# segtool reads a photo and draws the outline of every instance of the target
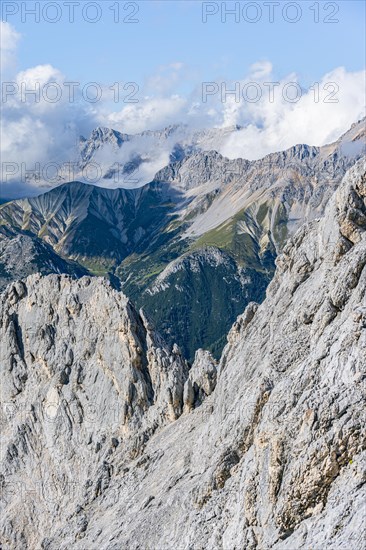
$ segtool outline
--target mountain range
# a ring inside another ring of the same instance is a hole
[[[175,156],[170,156],[170,163],[156,173],[151,182],[138,188],[107,189],[76,181],[63,184],[37,197],[11,201],[0,206],[0,234],[1,238],[0,281],[3,287],[11,280],[39,271],[43,273],[67,273],[77,277],[86,273],[107,276],[116,288],[121,288],[139,307],[143,307],[169,344],[177,342],[186,358],[192,362],[197,349],[202,347],[211,351],[217,360],[220,356],[229,328],[250,301],[261,302],[275,269],[275,259],[288,240],[301,225],[322,215],[329,200],[348,169],[365,154],[365,118],[354,125],[337,142],[321,147],[298,145],[255,161],[226,159],[216,151],[196,150],[214,142],[218,132],[197,134],[193,142],[174,143]],[[86,167],[106,144],[117,151],[134,141],[130,136],[106,129],[96,129],[89,140],[81,140],[80,155]],[[161,132],[149,132],[139,135],[138,139],[156,140],[156,146],[176,135],[177,127],[171,127]],[[7,250],[18,250],[27,261],[14,267],[14,255]]]
[[[199,152],[222,149],[228,138],[243,128],[237,125],[221,128],[194,130],[183,124],[175,124],[162,129],[153,131],[149,130],[135,134],[123,133],[111,128],[98,127],[93,130],[88,139],[82,135],[75,139],[75,144],[68,153],[69,159],[64,162],[55,162],[55,169],[51,176],[47,170],[48,179],[41,168],[36,170],[28,169],[25,175],[25,180],[28,184],[48,190],[56,184],[60,184],[74,180],[97,184],[111,188],[136,188],[150,182],[159,168],[163,168],[167,163],[177,161],[194,152]]]

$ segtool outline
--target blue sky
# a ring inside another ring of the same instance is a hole
[[[248,2],[239,2],[241,11],[247,5],[245,15],[241,12],[238,24],[229,14],[226,22],[222,22],[221,12],[207,17],[207,23],[202,23],[202,10],[215,10],[214,5],[220,6],[221,2],[204,3],[197,1],[137,1],[139,11],[134,17],[139,23],[114,23],[111,7],[117,2],[106,0],[99,2],[102,15],[100,21],[93,23],[84,21],[82,16],[83,0],[75,9],[75,22],[70,24],[68,20],[69,8],[59,1],[61,20],[55,23],[46,22],[42,16],[37,24],[32,15],[28,15],[22,10],[6,19],[23,35],[18,47],[19,70],[39,64],[52,64],[70,78],[83,82],[96,81],[111,84],[116,81],[134,81],[141,84],[160,67],[179,62],[186,66],[184,81],[177,84],[177,92],[198,80],[212,80],[216,78],[240,79],[247,73],[250,65],[260,60],[271,60],[275,77],[281,78],[295,71],[305,87],[336,67],[343,66],[351,72],[364,68],[365,61],[364,48],[365,3],[358,0],[331,2],[300,1],[302,16],[297,23],[288,23],[285,18],[296,19],[295,8],[288,7],[284,17],[282,9],[287,2],[281,1],[281,6],[274,6],[274,23],[269,22],[269,7],[262,2],[256,2],[263,11],[257,23],[249,23],[245,18],[252,20],[261,13],[248,6]],[[122,1],[120,5],[120,19],[133,12],[134,7]],[[316,3],[319,5],[319,23],[314,23]],[[46,16],[51,20],[57,13],[49,7]],[[86,13],[91,20],[96,12],[91,6]],[[339,23],[324,23],[325,18],[338,19]],[[232,9],[236,2],[226,2],[227,10]],[[29,10],[36,3],[27,1]],[[340,10],[333,16],[336,6]],[[22,14],[27,21],[21,21]]]

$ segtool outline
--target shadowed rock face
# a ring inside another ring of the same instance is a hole
[[[4,548],[85,549],[162,549],[195,550],[212,549],[299,549],[318,548],[359,550],[364,540],[365,459],[366,449],[364,417],[366,350],[366,167],[363,159],[350,170],[328,206],[324,218],[304,225],[285,246],[264,302],[259,306],[251,303],[232,328],[219,365],[207,354],[199,352],[189,375],[176,347],[168,351],[143,315],[137,314],[124,295],[115,291],[100,279],[73,281],[62,276],[33,277],[9,287],[2,295],[1,342],[2,435],[2,539]]]

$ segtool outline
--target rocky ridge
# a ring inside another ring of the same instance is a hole
[[[26,181],[30,186],[27,191],[34,192],[33,186],[48,189],[60,184],[75,180],[111,187],[137,188],[151,181],[156,171],[168,163],[180,160],[193,152],[214,150],[219,150],[225,143],[229,136],[240,130],[239,126],[198,130],[192,129],[183,124],[174,124],[160,130],[149,130],[134,134],[123,133],[112,128],[98,127],[93,130],[88,138],[80,136],[75,147],[71,151],[72,159],[61,164],[52,178],[52,182],[45,180],[42,173],[27,171]]]

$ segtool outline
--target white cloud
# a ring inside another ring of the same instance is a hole
[[[223,109],[224,122],[229,121],[233,123],[246,125],[240,133],[230,137],[221,152],[230,158],[243,157],[250,159],[257,159],[268,153],[288,148],[299,143],[320,146],[335,140],[349,128],[351,124],[365,115],[365,71],[351,73],[340,67],[325,75],[317,86],[313,86],[313,90],[302,91],[297,102],[286,101],[281,93],[289,82],[297,82],[297,75],[292,75],[280,82],[274,93],[274,102],[269,102],[267,93],[263,93],[262,99],[256,103],[248,103],[243,101],[239,104],[230,104]],[[316,96],[319,89],[319,97]]]
[[[263,60],[265,61],[260,61],[255,63],[251,65],[250,70],[250,74],[253,79],[259,79],[267,76],[271,74],[273,68],[272,63],[267,60]]]
[[[0,24],[0,46],[1,66],[1,70],[3,74],[5,72],[15,64],[16,56],[16,50],[18,42],[20,38],[20,34],[7,22],[1,21]]]
[[[187,108],[187,100],[179,95],[173,95],[166,97],[144,97],[141,102],[134,104],[126,104],[120,111],[107,114],[103,113],[98,116],[99,123],[111,127],[120,131],[128,133],[137,133],[149,129],[158,129],[181,120],[185,109]]]
[[[174,62],[166,65],[159,66],[155,71],[155,73],[147,78],[144,86],[149,95],[162,95],[167,96],[173,92],[184,80],[187,75],[186,67],[180,62]]]
[[[44,183],[35,181],[29,184],[25,184],[25,176],[32,171],[40,171],[47,175],[46,179],[53,178],[53,172],[49,173],[50,162],[60,166],[65,162],[75,161],[76,151],[75,146],[79,136],[85,126],[90,132],[89,123],[92,127],[96,124],[84,106],[70,103],[63,85],[65,78],[63,74],[50,64],[33,67],[6,78],[4,84],[9,86],[7,95],[2,97],[2,118],[0,148],[2,163],[2,180],[9,183],[8,187],[5,183],[2,192],[7,196],[14,191],[13,182],[22,182],[20,188],[32,192],[32,185],[36,187]],[[53,98],[54,89],[44,87],[53,82],[61,92],[60,99],[54,103]],[[36,94],[32,93],[36,89]],[[85,117],[88,122],[84,122]]]
[[[20,72],[16,76],[16,83],[18,87],[18,92],[15,97],[18,107],[26,105],[28,109],[38,114],[46,113],[64,106],[69,103],[68,96],[68,90],[63,85],[66,79],[61,72],[49,64],[44,65],[39,65]],[[10,96],[10,100],[14,99],[14,96]]]

